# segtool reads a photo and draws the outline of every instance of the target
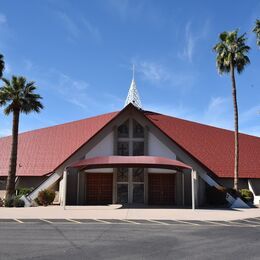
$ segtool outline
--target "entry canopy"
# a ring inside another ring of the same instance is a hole
[[[119,168],[123,167],[130,168],[140,167],[145,168],[158,168],[162,169],[181,170],[192,170],[191,167],[179,161],[164,157],[150,156],[103,156],[101,157],[95,157],[82,160],[76,162],[71,164],[68,168],[75,168],[81,170],[93,169],[104,168]]]

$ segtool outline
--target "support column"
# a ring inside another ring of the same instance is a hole
[[[195,210],[195,176],[196,172],[192,169],[191,174],[191,179],[192,195],[192,210]]]
[[[185,206],[185,177],[184,172],[180,173],[182,174],[182,205]]]
[[[65,211],[66,203],[66,198],[67,184],[67,167],[64,171],[63,176],[63,186],[64,184],[63,191],[63,208]]]

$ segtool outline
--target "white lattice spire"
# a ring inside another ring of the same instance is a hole
[[[130,103],[131,103],[138,108],[142,109],[142,106],[140,98],[135,81],[135,68],[133,64],[133,75],[132,80],[128,93],[127,97],[125,101],[125,106],[126,106]]]

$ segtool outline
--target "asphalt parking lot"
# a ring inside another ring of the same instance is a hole
[[[59,219],[42,219],[38,218],[32,219],[0,219],[0,228],[3,223],[34,224],[50,224],[54,225],[67,224],[82,224],[80,225],[89,224],[87,225],[95,224],[99,224],[114,225],[112,224],[121,225],[150,225],[179,226],[191,226],[195,227],[204,226],[215,226],[238,227],[253,227],[260,228],[260,217],[255,218],[250,218],[241,220],[225,221],[213,221],[205,220],[201,221],[197,220],[161,220],[139,219],[80,219],[73,219],[69,218]]]
[[[259,259],[260,253],[260,218],[249,219],[236,221],[208,221],[144,220],[125,220],[79,219],[76,220],[70,219],[0,219],[0,259],[72,259],[169,259]]]

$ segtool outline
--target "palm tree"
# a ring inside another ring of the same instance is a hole
[[[255,23],[255,27],[254,27],[253,31],[256,35],[257,41],[257,45],[259,45],[260,47],[260,21],[258,18]]]
[[[17,159],[18,141],[19,121],[20,113],[24,113],[27,114],[33,111],[38,113],[43,107],[42,103],[39,100],[43,98],[39,95],[34,93],[36,89],[35,82],[27,82],[26,78],[13,76],[11,82],[3,77],[4,86],[0,88],[0,107],[5,106],[4,112],[6,115],[13,114],[12,137],[12,142],[10,159],[6,190],[6,199],[10,199],[15,193],[15,185],[16,169]]]
[[[2,54],[0,54],[0,79],[2,77],[4,68],[5,66],[4,61],[3,57],[4,58]]]
[[[245,34],[238,36],[238,30],[230,32],[224,32],[220,34],[219,39],[219,43],[217,43],[213,49],[217,53],[216,62],[217,67],[220,74],[230,73],[232,84],[232,91],[234,111],[235,143],[234,173],[234,189],[238,190],[239,157],[239,153],[238,122],[238,110],[236,89],[235,70],[239,73],[242,73],[246,65],[250,63],[250,61],[247,55],[250,49],[250,47],[246,45],[246,40]]]

